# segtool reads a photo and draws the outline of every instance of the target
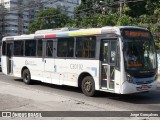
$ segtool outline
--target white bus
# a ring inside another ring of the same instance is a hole
[[[120,94],[128,94],[148,91],[156,89],[157,69],[157,59],[154,41],[151,33],[147,29],[139,27],[130,26],[108,27],[107,26],[101,28],[81,29],[65,28],[54,30],[51,29],[47,30],[40,30],[35,32],[35,34],[28,35],[12,36],[4,37],[2,41],[2,72],[7,75],[10,75],[23,78],[24,83],[29,84],[34,80],[38,80],[47,83],[80,87],[86,96],[93,96],[96,91],[103,91],[115,93]]]

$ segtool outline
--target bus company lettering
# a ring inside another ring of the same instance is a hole
[[[26,60],[25,63],[25,65],[35,65],[37,64],[33,61]]]
[[[84,70],[83,69],[83,64],[70,64],[70,69]]]

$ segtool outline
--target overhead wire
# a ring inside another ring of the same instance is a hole
[[[115,5],[117,5],[121,2],[117,1],[116,2],[108,3],[103,4],[105,5],[100,5],[96,7],[94,5],[93,7],[80,10],[74,11],[76,12],[75,15],[79,15],[86,14],[93,11],[95,12],[95,10],[101,10],[101,7],[107,7],[105,6],[111,7]],[[43,19],[47,18],[56,17],[62,14],[54,14],[56,15],[52,15],[40,17],[36,17],[36,19],[42,19],[45,18]],[[145,1],[143,0],[133,0],[135,1],[130,0],[128,1],[125,2],[127,3],[134,2]],[[44,2],[45,3],[51,2],[52,1],[53,2],[53,0],[46,0],[48,1]],[[54,0],[54,1],[58,1],[59,0]]]
[[[92,11],[95,11],[95,9],[98,10],[102,9],[99,7],[105,7],[106,6],[111,7],[115,5],[117,5],[121,2],[117,1],[116,2],[108,3],[103,2],[106,3],[104,5],[100,5],[97,7],[93,6],[93,7],[80,10],[74,11],[77,12],[78,12],[78,13],[77,14],[75,13],[75,15],[79,15],[80,14],[85,13],[83,14],[88,13]],[[51,0],[46,0],[48,1],[44,0],[46,1],[42,0],[41,1],[40,3],[36,3],[36,6],[35,4],[31,4],[25,5],[20,8],[12,9],[11,8],[12,11],[23,10],[21,9],[22,7],[24,11],[26,9],[30,9],[28,7],[32,8],[33,7],[37,6],[38,7],[37,5],[41,5],[42,3],[45,4],[43,3],[53,2],[60,1],[58,0],[53,0],[55,1]],[[39,18],[45,18],[54,17],[62,14],[57,14],[53,15],[40,17],[36,17]],[[145,1],[143,0],[136,0],[132,1],[134,0],[130,0],[122,3],[127,3],[134,2]],[[83,13],[79,13],[80,12],[81,12]]]
[[[34,1],[30,2],[33,4],[20,5],[20,7],[19,8],[15,7],[11,8],[13,7],[10,8],[9,12],[12,11],[22,10],[31,9],[33,7],[37,7],[43,4],[50,2],[54,2],[63,1],[61,0],[43,0],[36,2],[38,0],[34,0],[35,3],[32,2]],[[107,6],[111,6],[116,5],[120,3],[119,1],[115,1],[117,2],[107,3],[106,5],[106,3],[103,5],[101,5],[102,7]],[[135,1],[129,0],[131,1],[126,1],[126,3],[132,2],[145,1],[143,0],[133,0]],[[89,8],[80,10],[78,10],[78,12],[86,10],[92,9],[95,7],[93,7]],[[2,10],[1,12],[3,12]],[[4,12],[6,12],[5,10]]]
[[[93,7],[80,10],[74,11],[76,12],[75,15],[87,14],[87,13],[98,10],[101,10],[101,7],[107,7],[105,6],[111,7],[115,5],[118,5],[120,3],[117,1],[115,2],[109,3],[102,5],[101,5],[97,7],[93,6]],[[37,17],[37,19],[44,18],[48,18],[55,17],[60,15],[62,14],[57,14],[53,15],[45,16],[41,17]],[[135,1],[129,0],[131,1],[127,1],[127,3],[132,2],[136,2],[143,1],[145,0],[133,0]]]

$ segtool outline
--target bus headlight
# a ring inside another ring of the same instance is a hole
[[[155,77],[155,80],[158,80],[158,72]]]
[[[133,83],[133,82],[132,75],[131,77],[128,73],[127,75],[127,80],[129,83]]]

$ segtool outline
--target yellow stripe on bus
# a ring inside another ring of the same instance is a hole
[[[95,30],[90,30],[76,31],[68,34],[68,36],[74,36],[87,35],[100,34],[101,34],[101,30],[99,29]]]

